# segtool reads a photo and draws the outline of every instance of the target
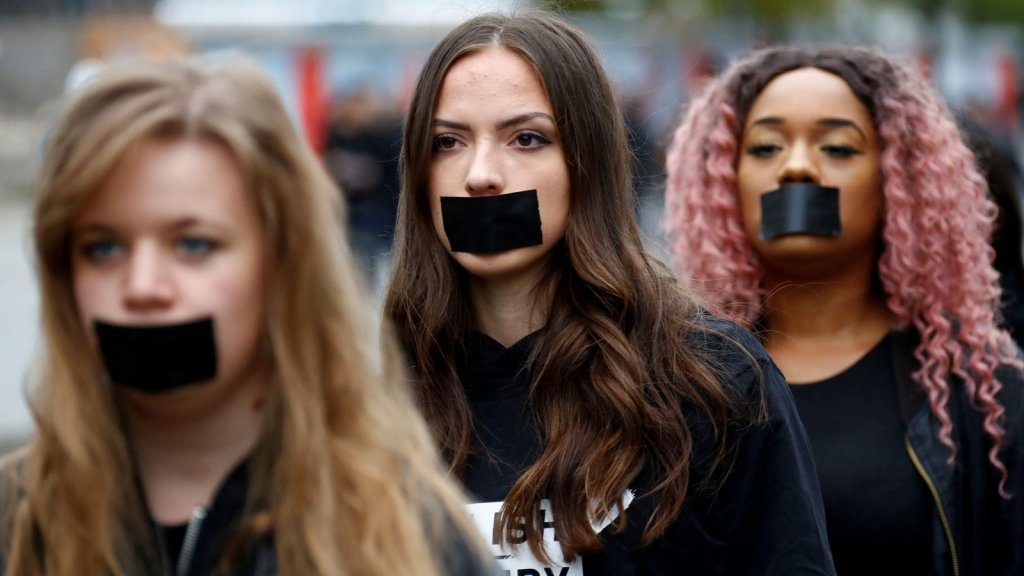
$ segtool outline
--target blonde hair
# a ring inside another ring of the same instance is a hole
[[[2,539],[9,572],[21,575],[45,574],[124,574],[151,560],[143,536],[153,532],[140,498],[124,497],[136,493],[131,454],[113,395],[78,316],[72,290],[69,245],[69,223],[132,147],[147,139],[209,139],[233,152],[262,218],[272,266],[267,307],[267,345],[276,380],[262,434],[251,465],[247,507],[234,550],[272,533],[280,574],[443,574],[434,539],[455,533],[482,552],[483,541],[464,516],[460,495],[446,480],[426,428],[413,406],[389,331],[374,340],[373,313],[345,242],[339,193],[308,148],[303,145],[268,78],[253,64],[237,63],[213,69],[189,60],[125,64],[105,72],[72,100],[54,128],[41,175],[34,227],[45,350],[29,399],[38,432],[29,446],[5,471],[7,480]]]

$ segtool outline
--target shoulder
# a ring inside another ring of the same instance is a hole
[[[704,312],[694,324],[694,329],[687,334],[687,343],[699,351],[716,354],[723,354],[736,364],[735,368],[743,370],[751,361],[761,362],[769,359],[768,353],[752,333],[733,322]]]
[[[1024,448],[1024,371],[1021,367],[1008,364],[1002,364],[995,370],[995,376],[1000,385],[1000,390],[997,398],[1004,409],[1005,425],[1006,432],[1022,451]],[[1017,360],[1024,363],[1024,354],[1018,347],[1017,352]]]
[[[469,576],[499,576],[498,567],[484,544],[484,537],[475,527],[464,510],[455,511],[450,509],[440,515],[435,522],[428,526],[427,532],[432,540],[431,546],[438,550],[438,568],[440,574],[457,574]]]
[[[751,332],[730,321],[708,314],[703,314],[686,337],[687,344],[716,376],[726,392],[737,393],[741,396],[748,396],[759,391],[766,376],[770,376],[778,371],[764,347]]]

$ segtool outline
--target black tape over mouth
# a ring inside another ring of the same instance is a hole
[[[103,361],[111,381],[115,384],[149,393],[160,393],[173,391],[185,386],[213,379],[217,372],[217,360],[213,318],[205,318],[194,321],[170,325],[117,325],[97,320],[93,321]]]
[[[835,187],[826,187],[813,183],[802,182],[785,184],[774,190],[760,196],[761,208],[761,225],[760,238],[766,240],[794,234],[811,234],[838,237],[841,233],[841,225],[839,209],[839,189]]]
[[[440,197],[444,230],[453,252],[481,253],[493,253],[542,244],[543,240],[542,234],[537,189],[493,195],[466,197]]]

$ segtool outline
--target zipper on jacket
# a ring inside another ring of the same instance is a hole
[[[943,527],[951,553],[953,572],[954,576],[959,576],[959,567],[958,556],[952,532],[946,512],[941,500],[938,490],[933,481],[924,468],[913,447],[910,441],[909,436],[905,436],[905,445],[912,461],[919,474],[925,482],[935,502],[938,512],[940,521]]]
[[[185,534],[181,550],[175,572],[176,576],[186,576],[188,572],[194,553],[200,531],[207,514],[206,510],[201,506],[197,506],[193,511],[192,515],[187,525]]]

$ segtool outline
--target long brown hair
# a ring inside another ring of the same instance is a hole
[[[209,139],[232,151],[260,213],[271,259],[266,334],[274,384],[261,437],[250,465],[250,484],[241,540],[273,535],[280,574],[442,574],[437,538],[452,538],[451,527],[472,547],[481,540],[464,515],[459,494],[447,481],[425,424],[415,411],[392,337],[375,340],[371,305],[355,275],[353,259],[344,240],[338,190],[297,134],[270,80],[254,66],[240,63],[211,69],[192,61],[138,63],[104,73],[69,104],[52,133],[38,190],[34,235],[41,288],[45,355],[29,399],[38,430],[29,447],[5,469],[7,495],[3,510],[3,543],[8,572],[21,575],[126,574],[152,567],[152,554],[144,542],[153,531],[134,485],[132,457],[113,394],[76,311],[69,258],[69,223],[131,148],[146,139]]]
[[[609,80],[586,36],[555,17],[535,12],[510,16],[491,14],[473,18],[449,33],[429,55],[414,91],[405,128],[401,158],[402,184],[395,257],[385,309],[412,360],[414,378],[421,405],[456,474],[462,474],[474,447],[473,424],[458,368],[474,323],[463,272],[450,258],[433,230],[426,192],[434,112],[445,74],[459,58],[493,45],[512,50],[533,66],[552,104],[570,175],[570,216],[564,241],[555,247],[545,278],[534,294],[552,295],[547,320],[531,359],[533,378],[529,401],[543,426],[544,447],[540,456],[515,483],[505,500],[502,521],[507,536],[520,526],[515,519],[530,518],[542,498],[552,500],[557,534],[568,557],[601,547],[588,519],[621,507],[622,494],[647,466],[657,478],[650,494],[658,503],[643,535],[646,543],[661,535],[678,514],[690,487],[691,427],[683,408],[692,406],[706,414],[715,430],[722,433],[734,412],[707,359],[684,343],[686,335],[702,328],[702,311],[665,268],[645,253],[634,215],[629,154],[623,120]],[[539,526],[526,524],[526,537],[533,552],[543,558]],[[724,455],[724,434],[718,436],[717,456]],[[617,519],[617,529],[625,528],[624,513]]]

